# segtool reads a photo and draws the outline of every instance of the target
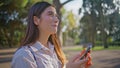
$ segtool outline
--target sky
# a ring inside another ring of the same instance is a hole
[[[78,11],[79,9],[82,5],[82,0],[74,0],[64,5],[64,7],[67,11],[71,11],[72,10],[74,14],[78,15]],[[65,2],[67,0],[60,0],[61,3]]]
[[[79,24],[79,18],[81,18],[81,15],[78,14],[78,11],[82,5],[82,0],[74,0],[68,3],[63,6],[67,11],[71,11],[72,9],[72,11],[75,16],[77,16],[76,24]],[[66,26],[62,29],[63,33],[66,29]],[[65,2],[67,0],[60,0],[61,3]]]

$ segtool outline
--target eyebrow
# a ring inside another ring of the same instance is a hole
[[[57,13],[52,11],[48,11],[48,13],[57,14]]]
[[[55,14],[55,16],[59,17],[57,13],[50,10],[49,9],[48,14],[50,13]]]

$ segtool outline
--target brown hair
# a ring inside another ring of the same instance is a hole
[[[39,32],[40,33],[37,27],[34,23],[33,17],[35,16],[40,18],[40,17],[42,13],[42,11],[43,13],[45,9],[50,6],[54,6],[46,2],[38,2],[32,6],[28,14],[28,21],[26,33],[25,37],[21,45],[24,46],[28,44],[32,44],[36,42],[39,36]],[[58,59],[62,62],[62,67],[65,63],[66,59],[62,50],[61,51],[61,46],[59,42],[59,40],[56,34],[52,34],[52,36],[51,34],[48,40],[49,41],[54,45],[56,54],[57,54]]]

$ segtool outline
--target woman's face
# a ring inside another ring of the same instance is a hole
[[[53,34],[57,32],[57,29],[59,22],[57,15],[56,10],[54,7],[50,6],[51,7],[46,8],[41,15],[39,20],[38,24],[37,24],[40,31],[41,32],[43,32],[49,34]]]

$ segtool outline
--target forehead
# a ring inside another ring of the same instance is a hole
[[[56,13],[56,9],[54,7],[50,6],[46,8],[44,12],[47,13],[51,12]]]

